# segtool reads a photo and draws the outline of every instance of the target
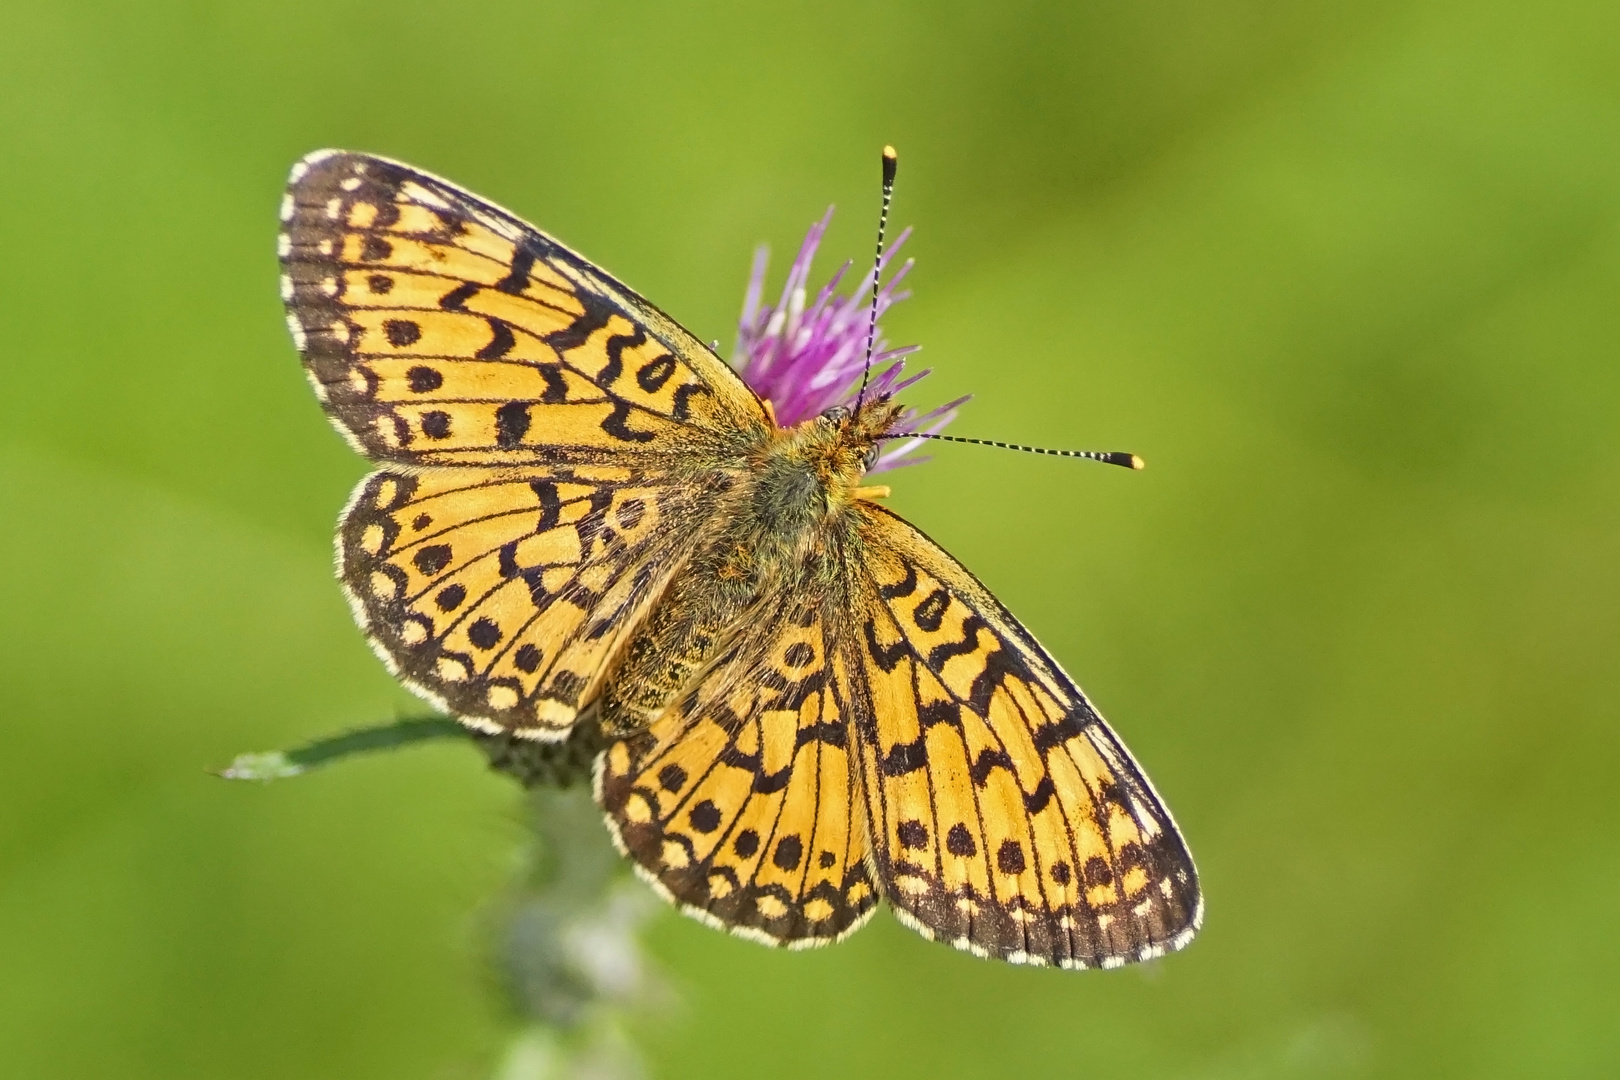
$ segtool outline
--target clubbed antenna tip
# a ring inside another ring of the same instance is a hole
[[[897,154],[892,146],[885,145],[882,152],[882,198],[871,291],[871,306],[862,378],[856,401],[855,412],[859,413],[862,407],[870,376],[878,310],[878,302],[885,231],[897,169]]]

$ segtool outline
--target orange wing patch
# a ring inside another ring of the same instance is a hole
[[[293,334],[327,414],[362,452],[378,460],[423,465],[520,465],[530,463],[604,463],[636,456],[704,453],[725,456],[768,430],[765,412],[750,390],[725,364],[655,307],[560,244],[502,209],[435,177],[384,159],[327,150],[297,165],[283,205],[283,293]]]
[[[840,939],[864,923],[874,909],[878,896],[868,868],[863,809],[854,787],[846,722],[849,676],[841,655],[828,648],[819,611],[805,607],[800,618],[785,618],[762,634],[737,642],[707,680],[642,733],[612,744],[598,767],[598,796],[618,844],[652,883],[688,913],[704,921],[765,943],[804,947]]]
[[[559,739],[598,692],[606,665],[680,566],[699,520],[692,491],[624,467],[527,468],[520,474],[471,468],[375,472],[358,486],[338,530],[340,574],[359,618],[382,657],[412,687],[475,727]]]
[[[862,672],[871,707],[858,718],[860,769],[879,879],[902,918],[925,934],[974,952],[1022,963],[1110,967],[1180,948],[1192,938],[1203,913],[1196,872],[1174,822],[1120,741],[1034,639],[968,572],[913,527],[879,507],[863,506],[861,532],[867,577],[857,589],[859,636],[848,648]]]

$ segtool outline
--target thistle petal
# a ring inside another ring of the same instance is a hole
[[[809,291],[811,267],[834,211],[812,224],[791,265],[776,305],[762,306],[768,261],[768,248],[756,248],[738,327],[733,363],[749,386],[771,402],[779,423],[789,427],[837,405],[852,405],[857,395],[866,358],[868,326],[871,318],[870,277],[863,274],[849,294],[838,293],[853,264],[846,261],[813,296]],[[919,350],[918,344],[889,349],[879,327],[873,335],[872,369],[867,394],[891,396],[909,388],[930,373],[928,368],[906,377],[904,358]],[[898,422],[904,430],[938,431],[952,420],[965,397],[921,414],[908,409]],[[879,288],[876,306],[878,318],[912,294],[899,287],[915,264],[907,258]],[[889,443],[869,472],[927,460],[911,453],[923,440]],[[911,234],[909,227],[901,232],[879,262],[878,274],[888,269]]]

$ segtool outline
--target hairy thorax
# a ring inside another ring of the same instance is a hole
[[[859,487],[876,437],[897,411],[886,402],[877,402],[854,416],[821,416],[793,427],[775,429],[747,454],[746,465],[725,477],[727,512],[716,517],[724,523],[676,577],[615,664],[601,698],[600,721],[609,734],[623,734],[645,727],[712,661],[733,645],[750,624],[778,619],[783,596],[806,594],[826,598],[841,585],[842,550],[852,537],[853,503],[870,492]]]

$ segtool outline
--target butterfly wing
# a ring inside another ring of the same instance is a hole
[[[730,369],[658,309],[578,255],[502,209],[421,170],[367,155],[322,150],[296,165],[282,206],[282,292],[295,341],[326,413],[359,451],[391,466],[367,478],[355,492],[338,530],[339,571],[358,618],[382,657],[412,688],[476,727],[557,739],[599,689],[605,666],[688,555],[713,509],[707,481],[770,430],[762,405]]]
[[[430,174],[371,155],[321,150],[296,165],[282,207],[282,291],[292,332],[312,382],[330,418],[360,451],[376,460],[412,465],[614,464],[704,452],[722,457],[768,430],[764,410],[750,390],[721,360],[656,307],[572,251],[503,209]]]
[[[531,466],[519,471],[466,468],[415,470],[383,469],[362,480],[344,514],[337,537],[339,574],[358,619],[382,658],[410,688],[477,728],[559,739],[598,691],[608,661],[639,624],[672,575],[680,570],[712,511],[709,492],[700,485],[673,482],[666,473],[607,466]]]
[[[851,681],[843,652],[832,642],[831,621],[821,599],[800,595],[767,602],[742,625],[760,628],[732,639],[702,681],[643,732],[611,744],[598,766],[597,794],[617,843],[651,883],[686,912],[708,923],[766,943],[802,947],[838,940],[863,924],[875,908],[877,894],[869,868],[864,815],[853,777],[847,713]]]
[[[1118,737],[1040,645],[970,573],[917,529],[883,509],[864,502],[859,523],[849,664],[860,672],[857,756],[878,880],[901,918],[928,936],[983,955],[1024,963],[1111,967],[1183,947],[1201,921],[1202,901],[1192,859],[1169,813]]]

